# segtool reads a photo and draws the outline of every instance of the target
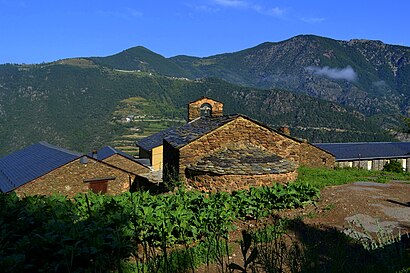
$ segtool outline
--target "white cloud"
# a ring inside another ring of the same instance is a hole
[[[267,8],[267,9],[262,7],[258,5],[252,5],[251,8],[255,11],[261,14],[266,15],[278,17],[282,16],[286,11],[285,9],[277,7],[271,8]]]
[[[144,14],[143,13],[137,10],[130,8],[126,8],[126,12],[130,15],[134,17],[140,17]]]
[[[323,76],[332,79],[341,80],[354,81],[356,80],[358,76],[357,74],[351,66],[347,66],[344,68],[331,68],[327,66],[323,67],[311,66],[304,68],[308,71],[314,74],[314,75]]]
[[[303,21],[303,22],[312,24],[316,23],[320,23],[326,20],[324,19],[326,18],[318,17],[304,17],[300,19]]]
[[[113,10],[111,11],[103,10],[99,10],[96,12],[98,15],[105,16],[118,17],[122,18],[139,17],[143,16],[143,13],[131,8],[125,8],[125,9],[121,11],[117,11]]]
[[[241,7],[248,6],[248,3],[246,1],[236,0],[214,0],[215,3],[222,6],[231,7]]]
[[[286,10],[282,8],[277,7],[269,8],[256,4],[250,1],[240,0],[213,0],[214,4],[225,7],[234,8],[238,8],[252,10],[261,14],[265,15],[278,17],[282,16],[285,12]]]
[[[214,13],[219,11],[221,9],[205,5],[194,5],[187,3],[184,5],[187,6],[187,7],[195,10],[198,11],[210,13]]]

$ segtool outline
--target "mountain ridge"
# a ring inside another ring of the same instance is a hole
[[[340,41],[313,35],[300,35],[281,42],[266,42],[251,48],[202,58],[182,55],[166,58],[144,47],[137,46],[106,57],[89,57],[64,59],[53,62],[33,65],[0,64],[0,154],[12,151],[42,139],[74,150],[85,151],[118,141],[118,136],[130,134],[130,128],[138,123],[123,123],[129,116],[145,116],[141,112],[133,113],[133,105],[129,105],[129,112],[120,111],[124,101],[146,101],[149,109],[153,109],[157,105],[164,108],[153,116],[152,120],[164,120],[162,126],[166,126],[169,120],[180,120],[185,118],[186,103],[202,96],[209,96],[224,102],[228,112],[245,114],[271,126],[289,125],[296,135],[313,142],[368,141],[389,141],[394,140],[382,128],[396,128],[400,122],[400,115],[408,114],[410,97],[410,48],[384,44],[379,41],[366,41],[360,40]],[[138,131],[159,130],[164,127],[148,128],[146,123],[140,121]]]
[[[172,73],[152,64],[146,71],[155,72],[168,76],[185,77],[192,79],[207,77],[217,77],[232,83],[265,89],[278,88],[306,94],[315,97],[336,102],[343,105],[356,108],[367,115],[372,115],[385,112],[392,114],[398,111],[402,114],[409,114],[410,108],[409,102],[410,92],[410,47],[390,45],[377,40],[353,39],[348,41],[331,39],[314,35],[299,35],[283,41],[262,43],[253,47],[235,52],[218,54],[206,57],[200,57],[180,55],[168,58],[162,57],[173,66]],[[349,69],[354,78],[343,77],[342,73],[348,73]],[[331,73],[340,75],[336,78],[330,77]],[[105,64],[104,57],[99,62]]]

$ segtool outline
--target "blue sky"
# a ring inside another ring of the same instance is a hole
[[[202,57],[221,53],[237,51],[254,46],[267,41],[275,42],[287,39],[300,34],[311,34],[344,40],[355,38],[382,40],[386,43],[410,46],[410,1],[406,0],[387,1],[381,0],[370,1],[350,0],[339,1],[323,0],[202,0],[191,1],[185,0],[133,0],[0,0],[0,63],[41,63],[69,57],[94,56],[107,56],[137,45],[141,45],[167,57],[183,54]]]

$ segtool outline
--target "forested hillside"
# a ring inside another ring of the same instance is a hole
[[[119,138],[129,134],[130,130],[141,132],[150,120],[160,120],[162,125],[149,130],[152,132],[168,126],[180,124],[186,116],[186,104],[202,96],[209,96],[225,103],[225,113],[242,113],[274,127],[285,125],[291,126],[294,135],[314,141],[326,141],[391,140],[379,126],[354,109],[341,107],[340,105],[277,89],[266,90],[236,85],[214,78],[191,80],[180,78],[162,76],[152,72],[136,71],[123,71],[99,65],[87,59],[70,59],[47,64],[33,65],[0,65],[0,154],[3,155],[35,142],[43,140],[75,150],[87,152],[94,148],[109,144],[117,146]],[[145,108],[134,107],[141,98],[146,104]],[[134,129],[135,120],[139,120],[142,130]],[[124,121],[129,116],[133,118],[132,122]]]
[[[235,84],[266,89],[279,88],[335,102],[344,106],[353,107],[368,116],[376,116],[382,120],[381,125],[387,128],[397,125],[399,114],[410,115],[410,48],[406,47],[385,44],[381,41],[363,40],[342,41],[311,35],[300,35],[285,41],[275,43],[267,42],[254,47],[237,52],[217,55],[202,58],[187,56],[178,56],[167,59],[142,47],[131,48],[113,56],[91,59],[101,64],[118,69],[130,69],[154,72],[171,76],[187,77],[191,79],[209,77],[216,77]]]

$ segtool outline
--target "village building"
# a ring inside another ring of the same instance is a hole
[[[295,180],[297,176],[297,168],[301,165],[313,167],[334,167],[335,157],[330,153],[312,145],[305,141],[291,136],[288,130],[275,130],[248,117],[241,115],[223,115],[223,103],[204,97],[196,101],[192,102],[188,105],[188,123],[180,127],[172,128],[141,140],[137,144],[143,152],[140,157],[148,150],[144,148],[161,147],[163,152],[156,157],[162,158],[163,178],[165,182],[180,180],[189,187],[207,191],[229,191],[248,188],[254,186],[270,185],[274,182],[287,182]],[[145,144],[152,143],[150,147]]]
[[[328,151],[336,156],[335,166],[340,168],[351,167],[360,168],[370,170],[382,170],[385,164],[393,160],[395,160],[401,163],[403,170],[410,172],[410,142],[366,142],[360,143],[319,143],[313,144],[319,148]]]
[[[122,169],[134,174],[142,174],[147,173],[151,171],[150,165],[150,161],[147,159],[141,158],[136,158],[124,152],[114,148],[110,146],[105,146],[99,150],[91,152],[89,156],[95,159],[102,161],[111,165]]]
[[[4,193],[15,191],[19,196],[28,195],[44,195],[59,194],[71,197],[79,193],[91,191],[95,192],[111,194],[118,194],[129,190],[135,178],[135,174],[132,172],[97,159],[90,156],[72,152],[62,148],[54,146],[45,142],[39,142],[0,159],[0,191]]]

